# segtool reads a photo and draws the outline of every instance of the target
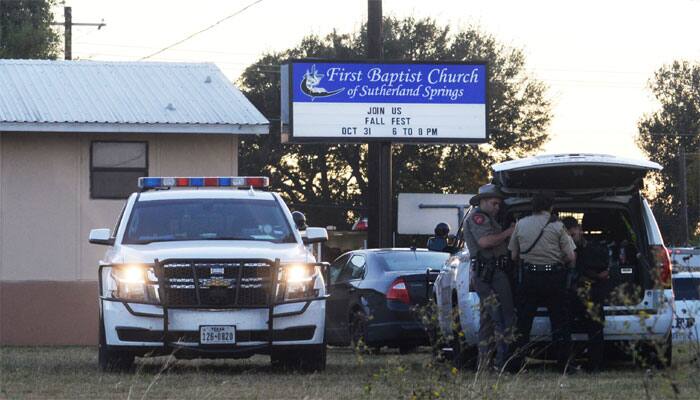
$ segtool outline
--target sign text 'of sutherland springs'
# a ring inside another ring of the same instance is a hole
[[[282,66],[282,128],[291,141],[388,141],[418,143],[425,142],[483,142],[488,139],[487,132],[486,99],[487,69],[485,64],[463,63],[447,63],[441,64],[413,63],[330,62],[313,60],[290,61]]]

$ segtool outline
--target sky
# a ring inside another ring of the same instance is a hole
[[[548,85],[548,97],[551,101],[553,117],[549,130],[551,139],[542,150],[546,153],[596,152],[635,158],[644,157],[634,142],[638,123],[643,114],[652,112],[659,107],[648,87],[648,82],[658,68],[675,60],[700,61],[700,0],[609,0],[567,1],[533,0],[529,1],[505,0],[472,1],[468,0],[383,0],[383,15],[399,17],[432,18],[454,30],[474,25],[493,35],[504,45],[521,49],[525,52],[528,73]],[[147,60],[160,61],[213,62],[234,82],[245,68],[266,52],[279,51],[295,46],[308,34],[324,35],[335,29],[340,33],[356,31],[367,18],[367,0],[263,0],[204,32]],[[255,0],[65,0],[65,5],[72,6],[73,22],[106,22],[102,29],[76,26],[73,30],[73,58],[78,59],[138,61],[201,30],[257,1]],[[57,9],[56,20],[63,21],[62,11]]]

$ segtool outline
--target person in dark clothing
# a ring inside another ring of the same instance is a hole
[[[427,243],[428,250],[442,252],[447,251],[450,247],[448,241],[448,237],[450,230],[450,226],[446,223],[442,222],[437,224],[434,231],[435,236],[430,238]]]
[[[583,322],[584,327],[588,337],[588,361],[587,368],[593,371],[603,369],[604,333],[605,318],[604,311],[604,302],[607,292],[609,279],[608,266],[608,252],[605,246],[585,240],[581,226],[575,218],[566,216],[563,220],[564,225],[576,244],[576,270],[578,278],[573,288],[571,309],[573,314],[579,316]]]

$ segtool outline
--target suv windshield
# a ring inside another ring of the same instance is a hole
[[[424,271],[428,268],[433,269],[440,269],[450,255],[449,253],[437,252],[424,252],[402,251],[400,252],[384,252],[375,254],[376,261],[385,271],[407,271],[420,270]]]
[[[162,200],[137,202],[134,206],[123,239],[123,244],[144,244],[152,242],[206,240],[248,240],[269,241],[277,243],[294,243],[295,238],[282,210],[275,200],[227,199],[190,199],[186,200]]]

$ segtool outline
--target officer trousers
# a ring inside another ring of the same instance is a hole
[[[529,272],[523,269],[521,282],[518,292],[517,346],[518,352],[517,359],[521,360],[527,355],[533,321],[537,311],[538,306],[545,306],[548,310],[551,327],[552,339],[552,344],[560,367],[564,367],[568,362],[572,352],[571,343],[571,327],[569,321],[569,295],[566,289],[567,272],[563,270],[556,272]]]
[[[491,356],[495,350],[494,366],[498,368],[503,367],[509,356],[509,344],[513,342],[513,331],[515,320],[515,312],[510,283],[508,275],[499,268],[494,271],[492,282],[486,283],[476,276],[474,280],[475,289],[480,299],[480,322],[478,335],[479,341],[479,363],[481,369],[489,364]]]
[[[590,282],[585,279],[581,279],[576,291],[573,295],[572,314],[579,316],[583,324],[584,329],[588,336],[588,356],[589,368],[595,370],[603,368],[604,359],[603,355],[604,349],[604,326],[605,322],[604,307],[606,285],[596,282]]]

